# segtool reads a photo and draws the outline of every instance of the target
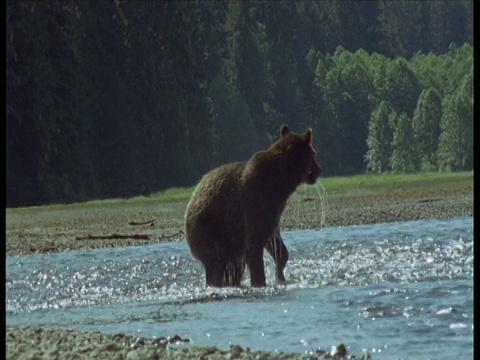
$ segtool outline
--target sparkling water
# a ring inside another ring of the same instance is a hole
[[[473,218],[465,217],[446,220],[431,220],[293,231],[281,233],[291,254],[286,273],[289,284],[275,284],[273,261],[265,254],[268,287],[259,289],[250,287],[247,270],[243,288],[206,288],[203,269],[200,263],[192,258],[185,241],[148,245],[10,257],[6,258],[6,326],[38,326],[110,333],[121,333],[152,338],[176,335],[190,339],[189,344],[213,345],[226,350],[233,343],[256,350],[308,353],[318,348],[327,349],[344,342],[349,353],[359,355],[368,351],[374,359],[473,359]]]

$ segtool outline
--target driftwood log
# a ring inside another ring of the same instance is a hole
[[[123,234],[113,233],[115,234],[107,235],[94,235],[88,234],[90,235],[80,237],[76,237],[76,240],[89,240],[108,239],[129,239],[144,240],[148,240],[149,236],[148,235],[140,234]]]
[[[132,221],[128,223],[129,225],[134,226],[147,225],[152,227],[155,226],[155,219],[152,219],[152,220],[140,222],[134,221]]]
[[[76,240],[113,240],[124,239],[145,240],[149,240],[149,235],[143,234],[124,234],[114,233],[110,235],[93,235],[89,234],[86,236],[82,236],[76,237]],[[181,229],[178,232],[170,235],[161,235],[159,238],[160,240],[173,238],[184,233]]]

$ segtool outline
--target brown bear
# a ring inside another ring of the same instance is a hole
[[[267,149],[256,153],[247,161],[225,164],[206,173],[196,187],[187,206],[185,216],[187,242],[193,256],[202,262],[205,269],[207,286],[240,286],[246,265],[249,269],[252,287],[266,286],[263,252],[264,247],[274,259],[276,268],[276,277],[278,281],[286,281],[283,272],[288,260],[288,252],[280,233],[280,218],[289,197],[301,183],[314,184],[322,171],[315,158],[315,152],[312,146],[312,130],[308,129],[303,133],[295,133],[290,131],[287,125],[282,125],[280,129],[281,137]]]

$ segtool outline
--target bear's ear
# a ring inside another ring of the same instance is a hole
[[[313,132],[311,128],[308,128],[304,134],[303,135],[304,138],[306,142],[308,142],[310,145],[312,142],[312,140]]]
[[[281,137],[283,137],[289,133],[290,133],[290,130],[286,124],[282,124],[280,128]]]

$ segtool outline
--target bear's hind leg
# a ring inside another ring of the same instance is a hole
[[[225,286],[227,286],[240,287],[242,279],[243,279],[245,267],[245,262],[243,260],[231,263],[230,263],[226,266],[224,276],[224,282]]]
[[[269,239],[265,247],[268,252],[274,260],[276,268],[276,275],[277,281],[282,282],[286,281],[284,274],[284,270],[286,266],[289,257],[289,253],[286,247],[280,234],[280,230],[276,230],[276,232]]]
[[[216,260],[212,260],[204,264],[206,279],[206,286],[222,287],[226,285],[224,285],[224,280],[226,269],[226,264],[220,261]]]

